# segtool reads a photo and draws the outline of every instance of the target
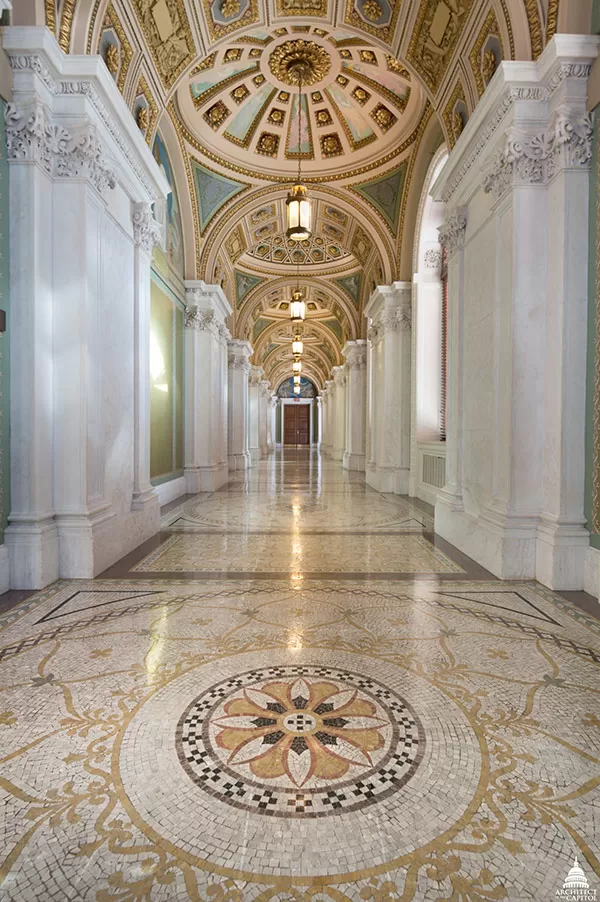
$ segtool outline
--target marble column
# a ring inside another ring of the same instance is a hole
[[[227,432],[228,410],[228,376],[227,349],[230,336],[224,321],[233,311],[220,286],[193,281],[186,281],[185,346],[185,449],[184,470],[187,493],[214,491],[228,480],[228,441]]]
[[[323,423],[323,396],[322,394],[316,397],[317,405],[317,448],[322,451],[323,443],[322,425]]]
[[[367,354],[367,342],[364,340],[348,341],[342,350],[346,361],[347,382],[346,391],[346,433],[345,448],[343,456],[343,465],[344,469],[365,471],[366,416],[367,386],[366,376]]]
[[[381,286],[375,289],[365,309],[368,320],[368,339],[371,345],[370,386],[369,402],[371,406],[366,418],[372,432],[370,438],[370,458],[366,471],[367,482],[379,491],[407,494],[410,469],[410,428],[411,374],[410,361],[411,339],[411,283],[396,282],[389,286]]]
[[[327,408],[327,419],[325,432],[326,436],[326,443],[325,452],[327,457],[332,457],[335,440],[335,384],[333,380],[327,380],[325,385]]]
[[[249,342],[231,338],[228,342],[228,464],[229,470],[246,470],[251,464],[249,445],[249,387],[248,382],[250,369],[249,358],[252,354],[253,350]]]
[[[270,387],[270,382],[262,379],[259,388],[259,440],[260,454],[261,458],[267,457],[269,451],[267,438],[268,434],[268,411],[269,399],[271,394]]]
[[[335,386],[335,414],[334,441],[332,455],[334,460],[342,461],[345,449],[346,435],[346,371],[345,366],[337,366],[332,369],[332,373]]]
[[[255,464],[261,457],[260,447],[259,418],[260,398],[260,387],[264,374],[262,368],[253,365],[250,370],[249,381],[249,447],[252,464]]]
[[[270,453],[275,450],[276,444],[276,411],[278,400],[277,395],[269,393],[267,400],[267,452]]]

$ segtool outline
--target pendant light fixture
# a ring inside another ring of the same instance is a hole
[[[297,181],[289,193],[286,201],[287,215],[287,227],[286,234],[289,239],[295,241],[303,241],[309,239],[312,233],[311,224],[312,215],[311,202],[308,197],[306,187],[302,184],[301,175],[302,118],[302,88],[304,63],[299,60],[297,64],[298,76],[298,170]]]
[[[294,394],[299,395],[301,391],[301,387],[299,384],[295,384],[294,387]]]
[[[293,377],[294,382],[294,386],[300,386],[301,377],[300,374],[295,374]]]
[[[297,262],[297,273],[296,288],[292,291],[292,295],[290,305],[290,314],[292,322],[298,324],[304,321],[306,314],[306,304],[303,298],[303,294],[299,286],[299,262]]]
[[[300,360],[298,359],[293,362],[292,369],[294,374],[300,374],[302,370],[302,364]]]
[[[300,356],[303,352],[303,343],[301,334],[296,333],[293,340],[292,345],[292,351],[295,356]]]

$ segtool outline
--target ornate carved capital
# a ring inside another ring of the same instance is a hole
[[[382,336],[388,333],[397,333],[411,329],[411,312],[409,307],[399,307],[385,308],[377,318],[375,325],[377,330],[378,336]]]
[[[250,370],[249,384],[253,386],[259,386],[263,378],[264,372],[260,367],[252,366]]]
[[[439,241],[442,246],[446,248],[448,254],[452,254],[455,250],[463,245],[467,220],[465,211],[460,210],[453,213],[446,221],[443,225],[438,228]]]
[[[483,186],[486,193],[491,192],[497,200],[513,185],[546,185],[558,171],[566,169],[589,169],[592,153],[592,120],[589,114],[576,114],[557,111],[547,129],[535,134],[526,134],[513,130],[508,133],[503,146],[497,151],[483,175]]]
[[[208,331],[217,336],[219,327],[215,311],[211,309],[201,308],[197,306],[187,306],[185,312],[185,327],[191,329],[198,331]]]
[[[366,366],[367,357],[366,348],[364,345],[353,346],[347,347],[345,354],[347,367],[351,370],[354,369],[359,369]]]
[[[345,367],[343,366],[337,366],[332,369],[332,374],[335,387],[345,387],[347,379]]]
[[[143,248],[147,253],[151,253],[154,245],[159,243],[161,238],[161,226],[154,218],[150,204],[146,203],[133,203],[132,208],[133,236],[135,244]]]
[[[87,124],[71,129],[50,121],[46,110],[40,103],[25,109],[9,102],[5,110],[7,157],[9,161],[30,162],[38,164],[54,178],[87,178],[101,192],[116,186],[115,175],[106,162],[104,151],[94,126]]]
[[[228,340],[228,369],[241,370],[249,374],[250,368],[249,357],[251,353],[247,343],[239,340]]]

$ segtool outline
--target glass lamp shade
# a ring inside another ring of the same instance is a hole
[[[294,394],[300,394],[301,390],[301,388],[299,384],[295,385],[294,386]]]
[[[303,322],[306,315],[306,306],[305,302],[302,298],[302,293],[296,288],[292,293],[292,297],[290,305],[290,313],[292,322]]]
[[[287,227],[286,234],[289,239],[296,241],[304,241],[311,237],[311,201],[308,199],[306,187],[298,183],[291,190],[286,200],[287,216]]]
[[[301,378],[300,374],[295,374],[293,377],[294,382],[294,386],[300,386],[300,382]]]
[[[300,374],[302,370],[302,365],[301,361],[298,360],[293,362],[292,369],[294,374]]]
[[[303,342],[298,334],[296,335],[292,344],[292,351],[295,356],[300,356],[303,352]]]

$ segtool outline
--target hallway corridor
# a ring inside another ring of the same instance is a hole
[[[598,827],[600,768],[600,622],[537,583],[502,583],[434,535],[430,508],[402,497],[377,494],[363,478],[313,451],[286,449],[273,454],[214,493],[188,496],[163,508],[160,533],[96,579],[59,581],[0,615],[0,786],[2,794],[0,900],[49,900],[241,902],[408,902],[412,900],[550,900],[560,890],[577,856],[592,889],[599,887],[600,865],[592,838]]]

